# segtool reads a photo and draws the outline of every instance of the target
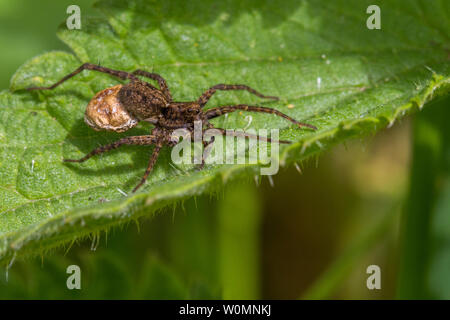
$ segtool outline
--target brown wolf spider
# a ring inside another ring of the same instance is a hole
[[[115,149],[123,145],[155,145],[146,170],[140,182],[133,190],[133,193],[144,184],[156,161],[163,145],[174,146],[178,142],[170,137],[175,129],[184,128],[192,133],[194,128],[194,121],[201,121],[203,131],[214,127],[208,120],[238,110],[275,114],[301,127],[306,127],[316,130],[315,126],[297,121],[277,110],[265,107],[245,105],[244,104],[221,106],[206,110],[202,110],[210,98],[218,90],[245,90],[259,97],[269,99],[278,100],[278,97],[264,95],[245,85],[236,85],[218,84],[205,91],[196,101],[186,102],[174,102],[166,82],[160,75],[142,70],[137,70],[131,73],[112,69],[89,63],[85,63],[77,69],[49,87],[31,87],[26,90],[51,90],[84,70],[92,70],[108,74],[124,80],[129,79],[130,83],[117,85],[100,91],[92,98],[87,107],[84,119],[89,126],[96,130],[107,130],[119,132],[123,132],[135,126],[141,121],[149,122],[155,126],[150,135],[125,137],[115,142],[95,149],[80,159],[64,159],[65,162],[83,162],[95,155]],[[272,142],[269,138],[244,133],[239,136]],[[141,76],[158,81],[159,89],[149,83],[140,80],[137,76]],[[214,136],[209,142],[202,142],[205,148],[211,145],[214,141]],[[224,135],[230,134],[224,129],[216,128]],[[200,168],[203,168],[205,162],[204,156]],[[290,143],[290,141],[280,140],[279,143]]]

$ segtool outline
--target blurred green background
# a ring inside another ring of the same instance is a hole
[[[412,120],[406,120],[374,136],[337,147],[323,155],[300,164],[303,173],[299,174],[295,167],[280,170],[272,187],[267,179],[234,182],[218,194],[201,196],[160,211],[156,218],[139,221],[84,240],[39,259],[15,261],[0,276],[0,298],[66,299],[75,298],[147,298],[151,299],[182,298],[268,299],[325,298],[351,299],[412,298],[450,298],[450,186],[448,175],[450,153],[448,132],[443,121],[448,118],[448,100],[439,102]],[[77,3],[85,15],[99,15],[91,6],[93,1],[50,1],[0,0],[0,89],[7,89],[12,75],[21,64],[38,54],[52,50],[68,50],[55,34],[58,25],[66,19],[66,6]],[[66,286],[66,268],[73,264],[79,265],[82,273],[82,290],[68,290]],[[381,290],[367,290],[368,265],[378,265],[381,269]]]

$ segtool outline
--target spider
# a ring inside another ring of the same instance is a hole
[[[238,135],[221,128],[215,128],[208,120],[238,110],[274,114],[283,118],[301,127],[306,127],[316,130],[315,126],[300,122],[277,110],[265,107],[242,104],[221,106],[204,110],[205,105],[217,90],[245,90],[261,98],[276,100],[280,98],[273,96],[265,96],[249,86],[238,84],[218,84],[205,91],[196,101],[184,102],[178,102],[174,101],[164,78],[158,74],[145,71],[140,69],[133,72],[120,71],[89,63],[84,63],[74,71],[49,87],[31,87],[26,90],[51,90],[84,70],[91,70],[101,72],[125,80],[131,80],[127,83],[116,85],[98,92],[87,105],[84,120],[91,127],[96,130],[106,130],[118,132],[123,132],[135,127],[141,120],[155,125],[149,135],[125,137],[113,143],[99,147],[79,159],[63,159],[64,162],[83,162],[94,156],[117,148],[123,145],[155,145],[153,152],[149,160],[147,168],[140,182],[133,190],[134,193],[144,184],[156,162],[161,149],[165,145],[174,147],[178,142],[171,138],[173,130],[183,127],[193,133],[194,121],[201,121],[203,131],[212,128],[217,129],[223,135]],[[269,138],[241,132],[240,136],[272,142]],[[151,84],[141,80],[138,76],[145,77],[157,81],[159,89]],[[214,143],[214,136],[207,142],[203,142],[205,149]],[[205,161],[203,156],[202,162],[199,169],[203,168]],[[279,143],[290,143],[290,141],[280,140]]]

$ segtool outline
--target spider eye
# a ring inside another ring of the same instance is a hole
[[[87,106],[84,119],[87,124],[95,130],[106,130],[119,132],[123,132],[137,125],[139,120],[129,114],[120,102],[117,95],[123,85],[116,85],[116,86],[105,89],[97,93],[91,100]]]

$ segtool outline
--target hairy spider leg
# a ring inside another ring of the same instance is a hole
[[[107,145],[101,146],[93,150],[80,159],[63,159],[64,162],[76,162],[80,163],[85,161],[92,157],[92,156],[107,152],[118,148],[123,145],[151,145],[156,144],[158,140],[157,140],[156,136],[152,135],[145,135],[143,136],[136,136],[126,137]]]
[[[200,105],[201,106],[203,107],[217,90],[245,90],[259,97],[267,99],[279,100],[279,98],[275,96],[266,96],[262,94],[254,89],[246,85],[237,84],[233,85],[225,84],[218,84],[214,86],[213,86],[203,93],[197,101]]]
[[[218,130],[221,134],[221,135],[225,136],[242,137],[252,139],[265,141],[271,143],[273,142],[273,140],[267,137],[256,135],[251,134],[243,132],[227,131],[226,129],[214,127],[211,123],[207,123],[207,129],[204,130],[203,133],[208,129],[214,129]],[[208,141],[203,141],[204,151],[205,152],[207,148],[212,148],[212,146],[215,141],[215,136],[212,136],[210,140]],[[198,170],[204,169],[203,168],[205,164],[205,160],[209,154],[204,157],[204,152],[202,155],[202,163],[199,165]],[[290,144],[291,142],[292,141],[284,140],[278,140],[278,143],[286,144]]]
[[[212,148],[213,143],[214,145],[215,138],[213,135],[209,141],[203,141],[204,152],[202,154],[202,163],[199,165],[198,170],[202,170],[203,169],[205,165],[205,161],[209,154],[210,148]],[[208,148],[208,153],[205,157],[205,154],[207,151]]]
[[[228,113],[233,112],[237,110],[249,111],[254,112],[274,114],[283,118],[301,127],[307,127],[314,130],[318,129],[315,126],[305,123],[300,122],[279,111],[275,109],[265,107],[257,106],[252,106],[241,104],[235,105],[222,106],[210,109],[205,112],[205,116],[208,120],[222,115]]]
[[[229,131],[225,129],[221,128],[213,128],[217,130],[218,130],[225,136],[241,137],[265,141],[271,143],[275,142],[273,140],[267,137],[261,136],[239,131]],[[286,140],[285,140],[279,140],[276,142],[284,144],[289,144],[293,142]]]
[[[65,76],[60,80],[52,85],[47,87],[35,87],[27,88],[27,90],[49,90],[53,89],[61,84],[67,80],[78,74],[84,70],[91,70],[100,72],[108,74],[119,78],[123,80],[129,79],[134,80],[138,80],[138,78],[132,74],[124,71],[116,70],[89,63],[85,63],[71,73]]]
[[[160,144],[156,144],[151,157],[148,164],[147,168],[139,184],[134,188],[132,192],[136,192],[145,182],[147,180],[148,176],[153,168],[153,167],[156,162],[160,152],[162,145]]]
[[[159,74],[153,73],[148,72],[144,70],[139,69],[132,72],[133,75],[138,75],[146,77],[157,81],[159,85],[161,90],[171,103],[172,97],[169,88],[165,79],[161,76]]]
[[[85,161],[95,155],[110,151],[115,149],[123,145],[155,145],[155,148],[151,157],[147,168],[141,181],[133,190],[133,193],[144,184],[156,161],[162,146],[156,136],[152,135],[147,135],[145,136],[136,136],[123,138],[113,143],[106,145],[100,147],[95,149],[80,159],[64,159],[63,162],[76,162],[80,163]]]

